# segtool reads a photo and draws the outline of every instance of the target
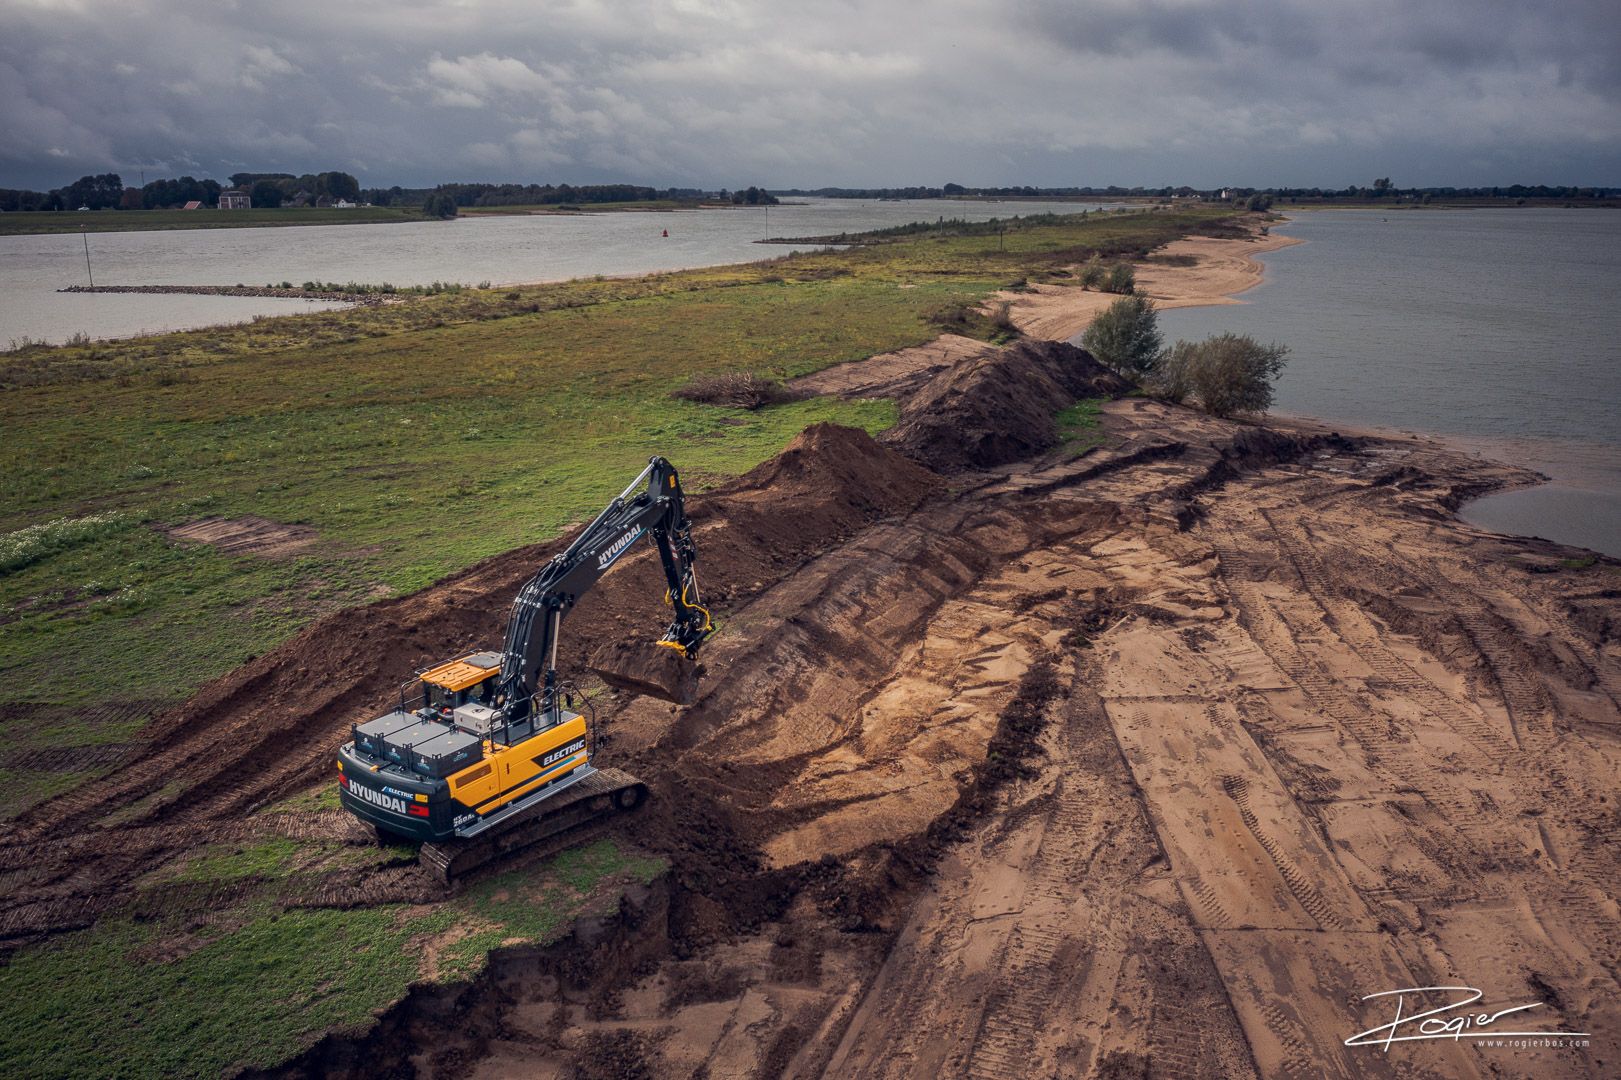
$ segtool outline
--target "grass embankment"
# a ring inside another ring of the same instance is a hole
[[[0,214],[0,235],[46,234],[83,231],[102,232],[353,224],[395,223],[425,220],[418,207],[383,207],[323,208],[304,207],[221,211],[215,209],[181,210],[129,210],[16,212]]]
[[[154,874],[171,880],[222,884],[247,880],[255,888],[227,910],[146,920],[116,918],[17,955],[0,973],[0,1077],[26,1078],[112,1076],[210,1077],[284,1061],[330,1029],[366,1027],[375,1012],[400,999],[412,982],[449,982],[474,976],[496,946],[553,942],[581,915],[611,913],[626,885],[653,881],[666,865],[603,841],[568,851],[539,866],[509,871],[438,907],[385,906],[355,910],[281,908],[273,894],[304,865],[323,858],[329,867],[369,857],[365,849],[318,848],[274,839],[257,846],[213,852]]]
[[[108,343],[34,348],[0,357],[0,468],[9,479],[0,508],[0,677],[10,689],[0,717],[0,795],[6,815],[97,775],[97,768],[40,764],[45,750],[137,739],[151,703],[171,702],[290,635],[326,610],[420,587],[488,555],[548,537],[597,510],[655,451],[671,455],[696,491],[768,458],[809,422],[826,419],[878,429],[893,421],[889,403],[808,399],[749,412],[670,399],[670,392],[694,378],[740,369],[781,378],[931,339],[942,324],[992,337],[995,321],[962,313],[998,288],[1059,274],[1093,254],[1136,252],[1214,222],[1219,213],[1074,218],[994,235],[932,236],[738,267],[415,298],[405,303]],[[362,1023],[414,979],[460,977],[503,940],[547,940],[579,912],[658,872],[658,864],[598,846],[566,854],[541,871],[516,871],[437,908],[282,909],[300,879],[401,854],[302,841],[269,840],[201,851],[138,882],[133,906],[145,890],[231,884],[230,898],[193,912],[138,921],[133,912],[15,954],[0,972],[0,1076],[205,1074],[279,1060],[334,1026]],[[201,517],[251,515],[313,529],[314,543],[271,559],[173,540],[162,529]],[[316,811],[332,805],[331,787],[288,800],[281,811]],[[1085,438],[1086,409],[1063,418],[1067,438]]]

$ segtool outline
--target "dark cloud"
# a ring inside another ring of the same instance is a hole
[[[921,7],[897,0],[789,5],[754,0],[346,2],[196,3],[177,0],[0,0],[0,185],[54,186],[87,171],[224,174],[243,169],[349,169],[371,184],[493,178],[584,182],[625,178],[660,184],[1107,183],[1343,184],[1389,174],[1402,183],[1621,182],[1621,35],[1609,4],[1582,0],[1547,9],[1493,0],[1369,0],[1357,6],[1283,0],[946,0]]]

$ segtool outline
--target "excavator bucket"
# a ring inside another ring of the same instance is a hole
[[[690,705],[696,700],[698,685],[698,666],[677,649],[651,643],[622,641],[605,645],[596,650],[588,660],[588,667],[612,687],[630,693],[650,696],[681,705]]]

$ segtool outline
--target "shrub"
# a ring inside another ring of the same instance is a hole
[[[1223,333],[1197,343],[1180,342],[1167,354],[1161,370],[1156,369],[1156,381],[1181,386],[1185,397],[1189,392],[1197,397],[1206,412],[1219,417],[1265,412],[1273,402],[1273,384],[1284,366],[1288,348],[1275,343],[1263,345],[1247,335]]]
[[[1193,392],[1190,376],[1193,356],[1199,348],[1194,342],[1179,341],[1158,357],[1144,386],[1155,397],[1175,403],[1181,403]]]
[[[1128,263],[1120,262],[1110,267],[1106,280],[1103,286],[1104,291],[1125,295],[1129,295],[1135,293],[1135,277],[1133,267]]]
[[[1132,295],[1117,300],[1095,318],[1082,337],[1082,345],[1101,362],[1124,375],[1140,379],[1152,370],[1162,347],[1162,339],[1157,324],[1157,312],[1151,298]]]
[[[459,213],[459,209],[454,199],[451,195],[441,192],[435,192],[428,195],[423,205],[422,212],[427,217],[443,219],[455,218]]]
[[[993,305],[988,317],[991,325],[1000,339],[1009,339],[1019,336],[1020,332],[1011,316],[1011,303],[1004,301]]]
[[[743,371],[734,371],[698,379],[673,392],[672,396],[705,404],[733,407],[755,410],[770,405],[796,400],[797,396],[778,380]]]
[[[1097,255],[1093,255],[1091,259],[1082,267],[1078,275],[1082,288],[1101,289],[1108,273]]]
[[[0,576],[8,575],[70,548],[97,541],[129,527],[133,523],[131,518],[119,512],[106,512],[75,519],[59,518],[0,535]]]

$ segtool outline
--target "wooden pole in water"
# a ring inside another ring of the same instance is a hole
[[[81,224],[81,234],[84,245],[85,256],[90,289],[94,289],[94,283],[88,246],[88,236],[85,225]]]

